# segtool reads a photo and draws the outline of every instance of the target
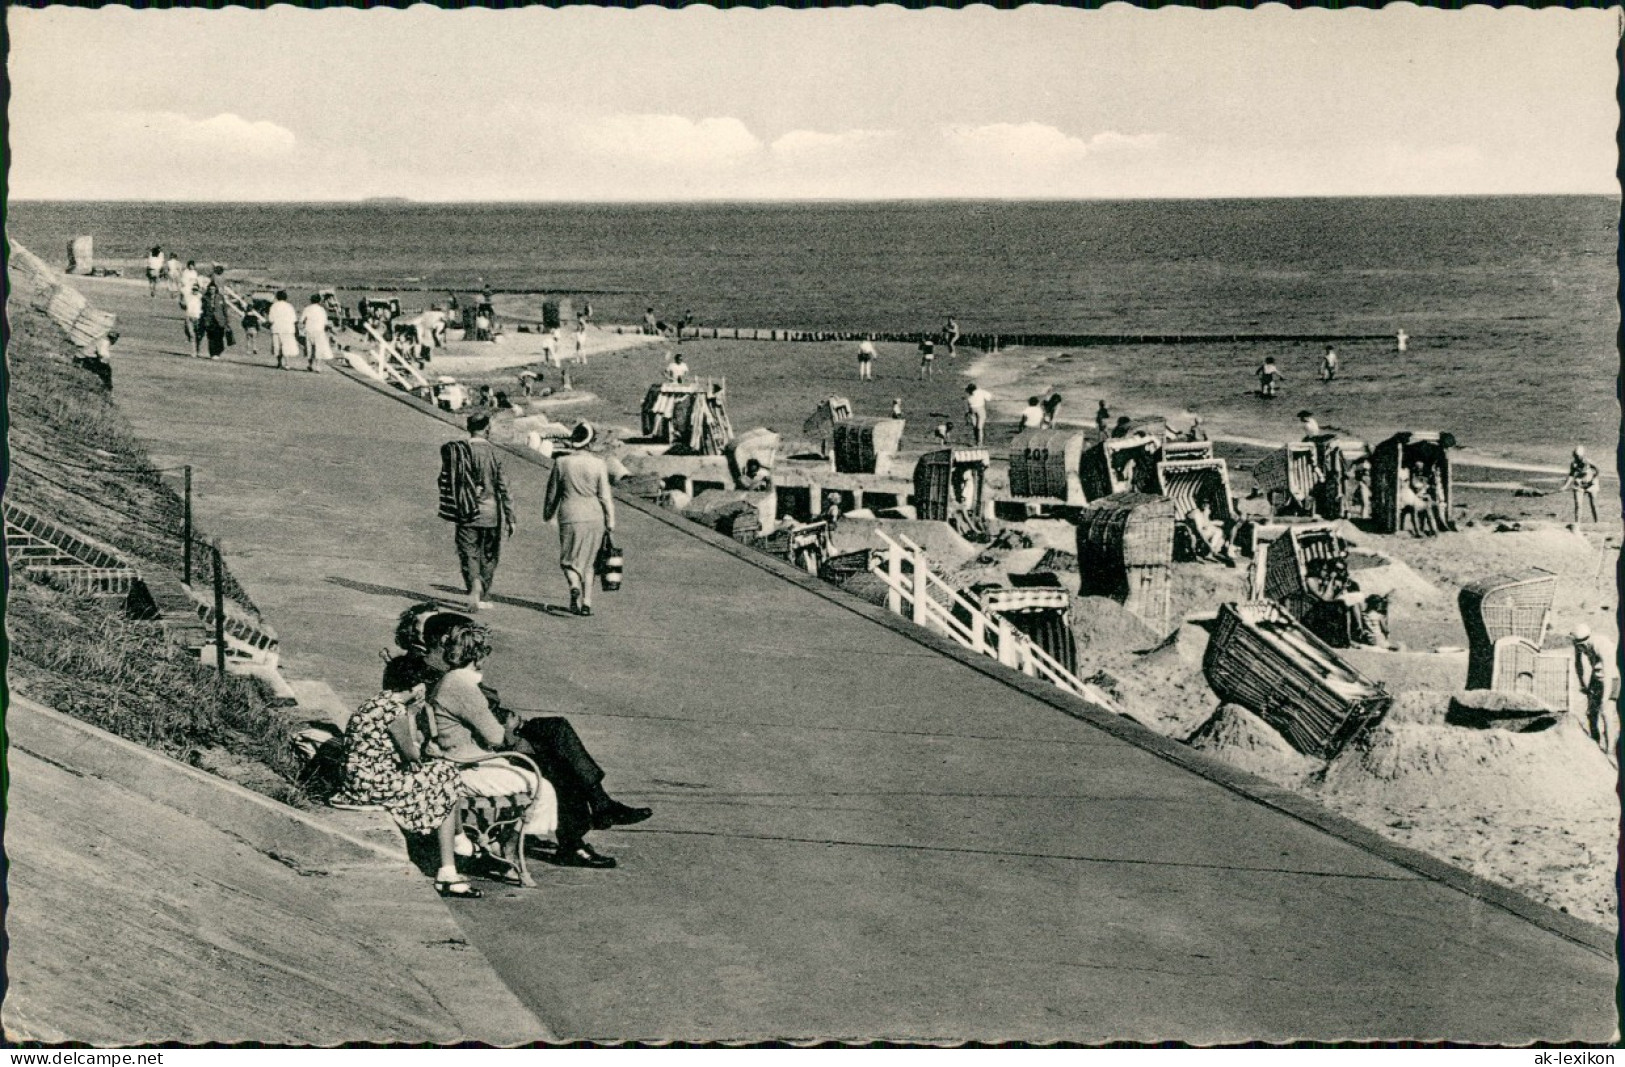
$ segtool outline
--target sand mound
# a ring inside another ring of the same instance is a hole
[[[1438,605],[1446,599],[1441,590],[1402,561],[1386,554],[1372,551],[1358,550],[1350,553],[1349,563],[1351,576],[1360,586],[1363,593],[1389,596],[1397,607],[1417,608]]]
[[[1407,689],[1396,692],[1392,704],[1383,721],[1395,725],[1417,725],[1444,726],[1450,698],[1449,692],[1430,689]]]
[[[1229,568],[1220,564],[1180,563],[1170,567],[1170,619],[1179,620],[1192,613],[1211,615],[1220,603],[1249,600],[1245,567]]]
[[[848,518],[839,523],[834,534],[832,553],[837,554],[859,550],[866,547],[883,548],[884,544],[874,533],[879,530],[894,538],[903,535],[923,547],[934,570],[940,573],[952,571],[977,555],[980,549],[963,538],[946,523],[941,521],[884,519],[876,520]]]
[[[1347,800],[1379,804],[1388,810],[1405,811],[1439,807],[1487,812],[1509,809],[1590,815],[1613,805],[1614,768],[1593,742],[1569,721],[1536,734],[1383,721],[1354,743],[1327,768],[1318,788]]]
[[[1166,736],[1184,738],[1211,714],[1216,700],[1200,668],[1207,635],[1200,627],[1184,626],[1159,643],[1137,640],[1151,631],[1129,615],[1128,620],[1103,618],[1103,611],[1090,620],[1097,627],[1108,622],[1116,622],[1115,640],[1124,647],[1115,648],[1097,647],[1080,649],[1080,659],[1088,670],[1103,670],[1111,675],[1110,686],[1122,706],[1130,710],[1137,719]],[[1074,603],[1093,604],[1093,598]]]
[[[1246,708],[1233,704],[1223,704],[1185,741],[1194,749],[1212,754],[1237,767],[1283,786],[1297,786],[1320,765],[1317,761],[1296,751],[1276,730]]]
[[[1080,650],[1135,650],[1148,648],[1158,643],[1161,636],[1117,602],[1108,598],[1072,596],[1073,631]]]
[[[1429,689],[1449,692],[1458,689],[1463,685],[1467,671],[1467,655],[1463,653],[1397,652],[1358,647],[1337,650],[1339,657],[1367,677],[1383,684],[1391,691],[1410,689]]]

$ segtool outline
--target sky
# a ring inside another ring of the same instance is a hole
[[[1092,12],[1050,7],[908,11],[895,6],[820,11],[683,9],[351,10],[8,9],[11,161],[8,195],[17,199],[338,200],[398,195],[420,201],[1176,197],[1615,193],[1618,10],[1428,10],[1401,3],[1373,10],[1144,10],[1117,3]]]

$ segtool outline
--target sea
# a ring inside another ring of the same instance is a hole
[[[409,306],[490,285],[509,312],[537,314],[550,295],[591,302],[599,323],[637,323],[648,306],[670,320],[690,312],[701,325],[847,332],[936,330],[951,316],[966,334],[1162,336],[1168,343],[1105,343],[1073,348],[1008,345],[986,359],[947,367],[981,375],[1007,405],[1057,390],[1068,398],[1062,417],[1089,424],[1098,398],[1120,414],[1180,422],[1199,412],[1215,433],[1274,442],[1295,436],[1297,410],[1372,442],[1403,429],[1452,432],[1471,454],[1511,464],[1555,465],[1581,443],[1613,474],[1618,431],[1620,200],[1577,196],[1054,202],[1000,201],[633,204],[263,204],[10,202],[8,237],[57,262],[74,235],[91,234],[101,262],[135,264],[154,243],[251,281],[398,293]],[[1266,338],[1338,335],[1339,377],[1327,384],[1316,377],[1324,343]],[[1255,396],[1255,369],[1270,354],[1286,374],[1281,396]],[[1214,335],[1237,338],[1220,344],[1178,339]]]

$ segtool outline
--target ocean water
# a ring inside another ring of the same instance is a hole
[[[553,292],[591,299],[597,320],[632,322],[650,305],[669,318],[691,309],[701,324],[841,330],[926,330],[953,314],[966,333],[1202,334],[1410,334],[1410,351],[1400,357],[1388,341],[1339,344],[1344,378],[1328,387],[1313,380],[1321,346],[1272,343],[1092,347],[1069,353],[1009,351],[989,365],[998,392],[1008,399],[1045,389],[1068,394],[1067,413],[1088,422],[1097,392],[1117,410],[1141,416],[1201,411],[1217,431],[1282,439],[1299,407],[1371,440],[1401,428],[1450,430],[1477,451],[1521,461],[1555,463],[1577,442],[1611,457],[1617,437],[1618,200],[1609,196],[1100,202],[983,202],[636,205],[10,203],[9,236],[54,261],[75,233],[92,233],[101,259],[135,261],[154,242],[256,279],[402,292],[407,304],[488,283],[522,306]],[[1252,397],[1253,370],[1266,354],[1276,355],[1288,377],[1286,394],[1272,403]]]

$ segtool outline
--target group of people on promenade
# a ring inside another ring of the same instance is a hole
[[[475,855],[474,841],[464,832],[472,799],[524,797],[529,803],[523,836],[553,836],[555,845],[549,858],[554,864],[603,870],[617,864],[585,841],[590,831],[640,823],[653,815],[652,808],[625,805],[604,790],[605,774],[568,719],[554,715],[523,718],[503,707],[495,691],[483,684],[484,668],[492,653],[492,632],[469,615],[426,602],[407,609],[398,620],[395,637],[400,653],[386,663],[379,693],[353,713],[345,728],[342,782],[331,803],[338,807],[382,806],[409,833],[434,836],[437,849],[436,889],[446,898],[477,898],[483,895],[458,866]]]
[[[408,609],[399,619],[395,639],[400,651],[385,667],[381,691],[350,718],[344,734],[344,771],[335,806],[382,806],[408,832],[434,836],[438,853],[435,888],[450,899],[482,896],[458,865],[476,852],[475,835],[465,834],[472,799],[524,797],[529,805],[523,835],[554,837],[551,863],[587,868],[613,868],[617,862],[586,843],[590,830],[634,824],[650,817],[652,809],[627,806],[603,789],[604,773],[567,719],[554,716],[523,718],[504,709],[494,691],[483,684],[483,669],[492,652],[491,631],[473,616],[488,607],[504,540],[517,532],[517,512],[498,451],[490,440],[490,413],[479,410],[466,419],[467,436],[441,446],[438,514],[454,526],[453,540],[469,600],[462,611],[427,602]],[[572,432],[567,453],[555,455],[542,506],[542,521],[557,521],[560,565],[569,589],[571,614],[590,617],[594,568],[616,525],[608,464],[592,451],[595,429],[584,421]]]
[[[493,606],[489,598],[499,564],[503,539],[513,537],[517,530],[516,513],[498,451],[490,440],[490,414],[479,410],[466,419],[467,437],[442,445],[439,480],[439,516],[454,525],[454,541],[471,613]],[[592,615],[592,577],[599,568],[601,553],[613,544],[616,515],[608,463],[591,450],[596,434],[593,425],[583,421],[574,428],[565,451],[555,455],[543,502],[542,521],[558,521],[559,564],[569,590],[569,612],[580,617]]]

